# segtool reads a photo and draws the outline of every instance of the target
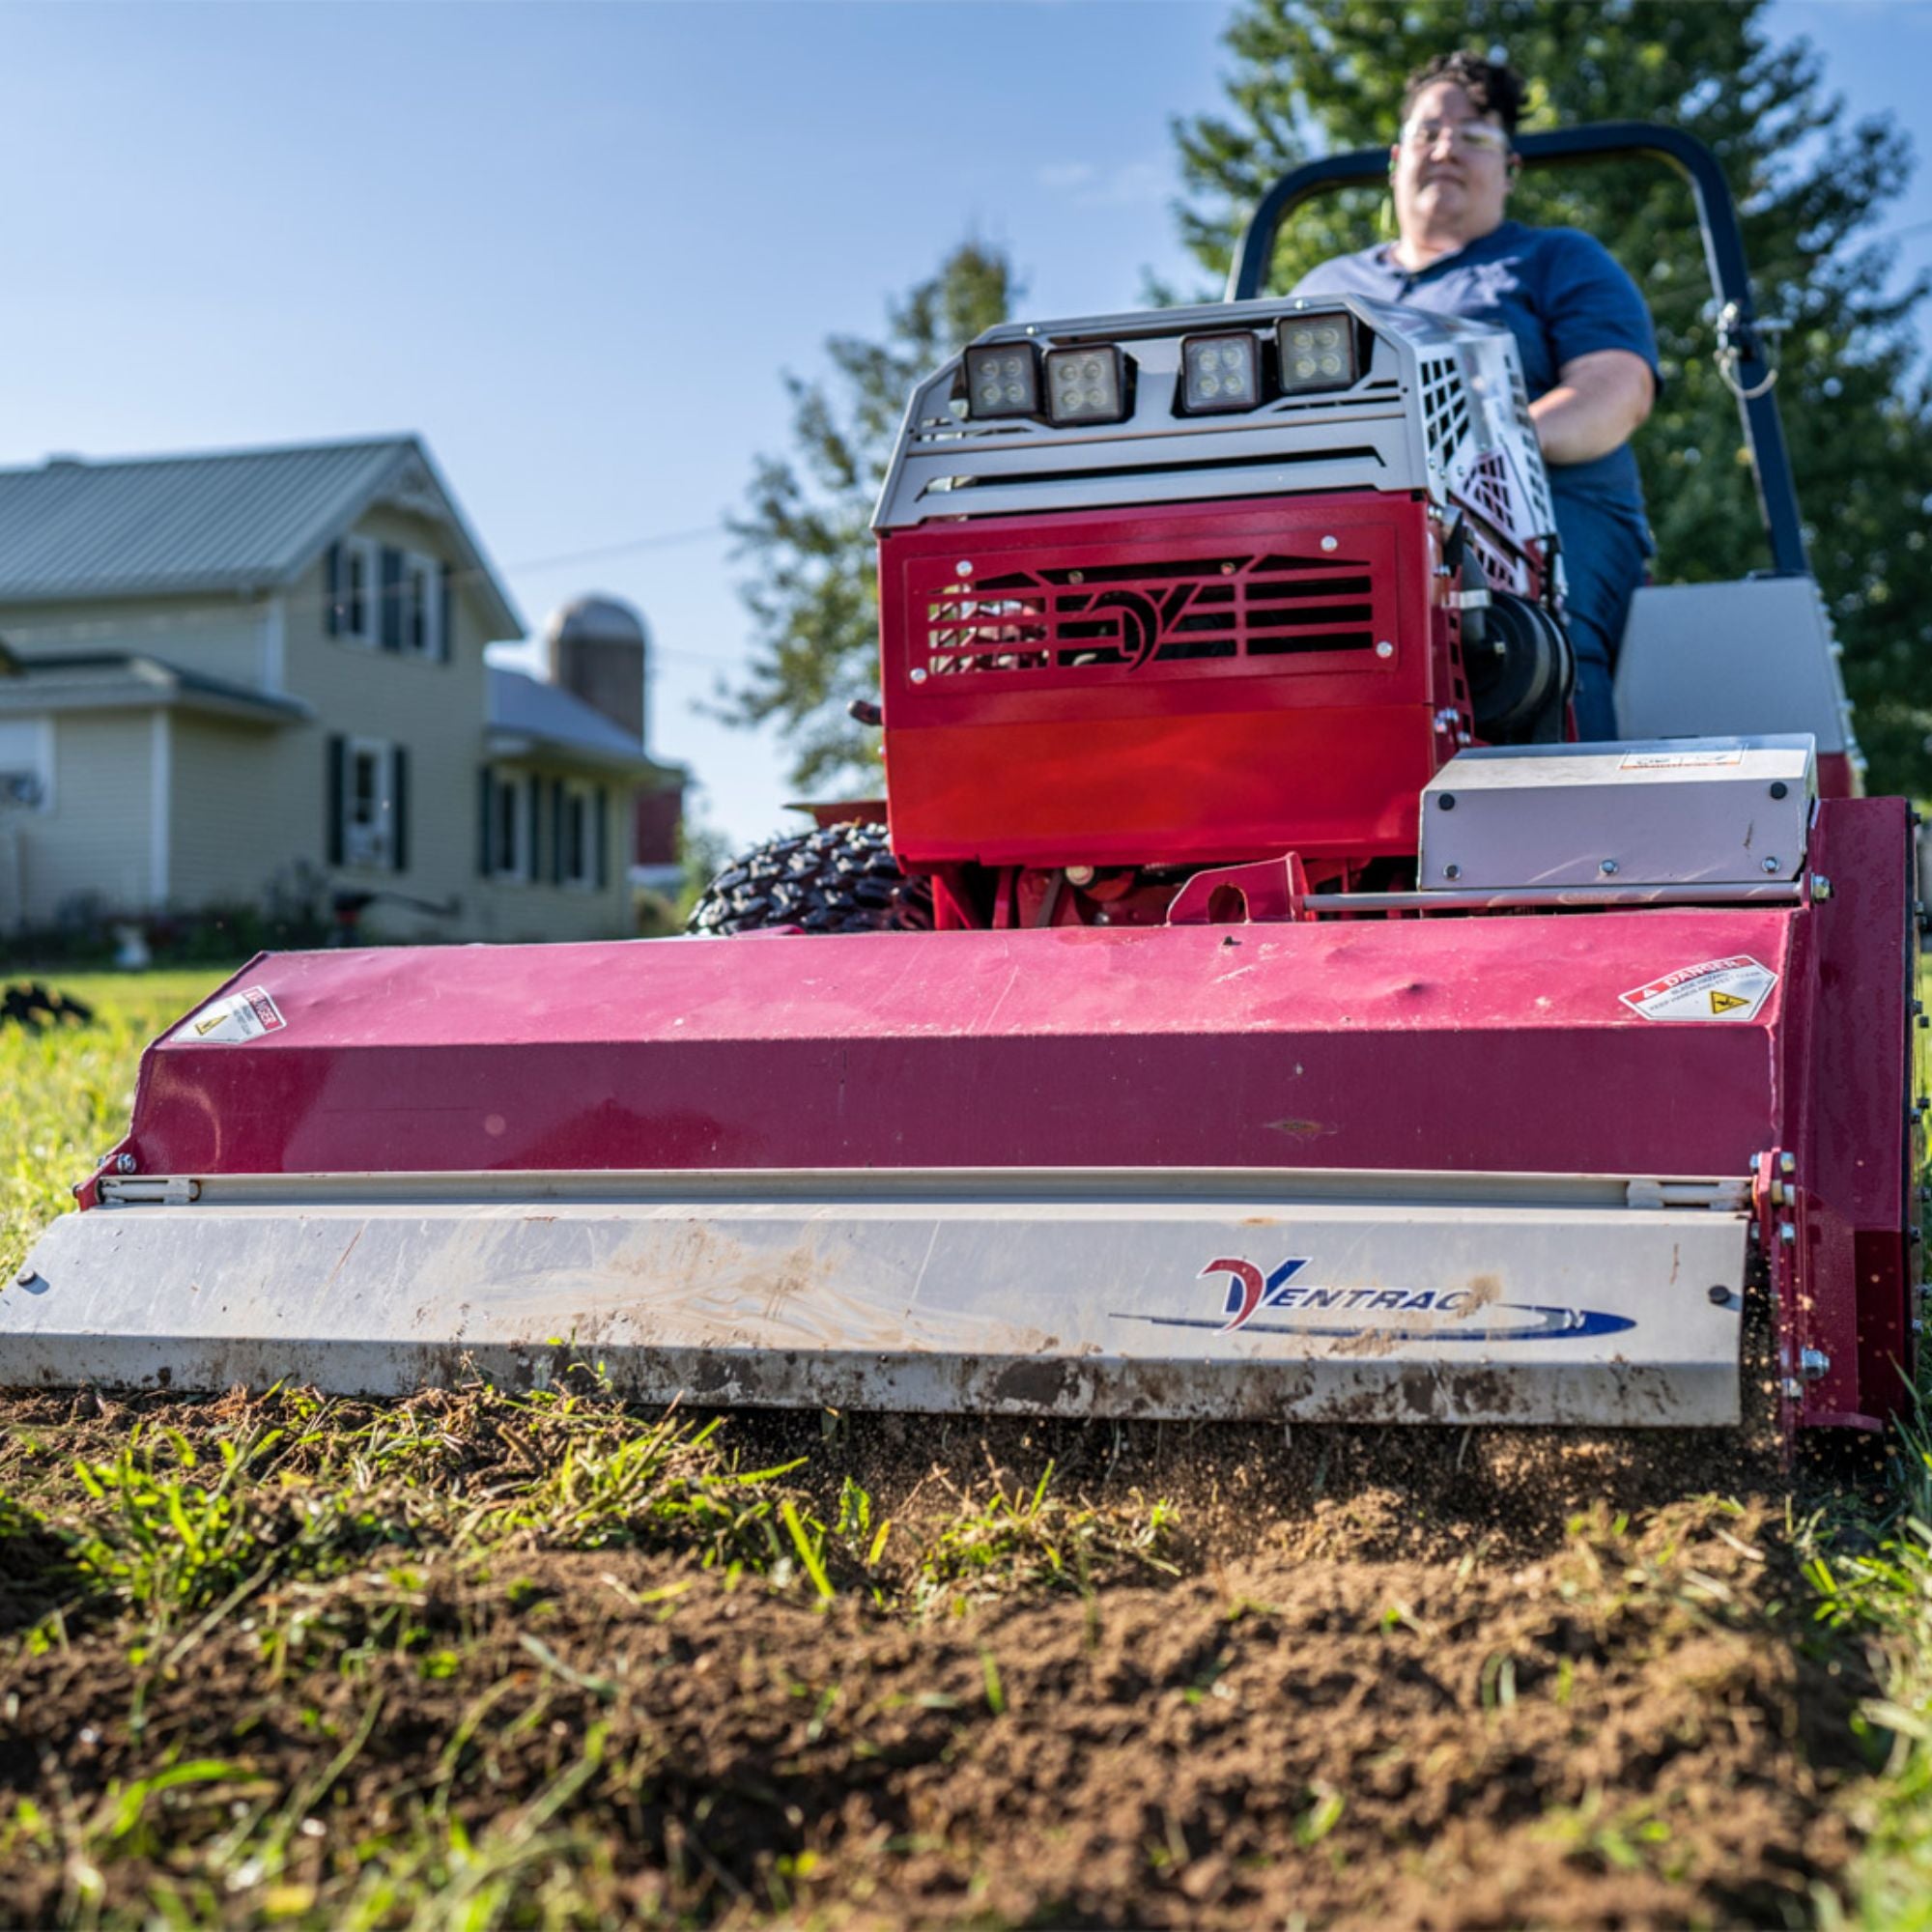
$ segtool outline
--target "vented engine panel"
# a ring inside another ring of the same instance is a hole
[[[1293,845],[1307,854],[1413,851],[1415,796],[1438,762],[1428,500],[1367,494],[1342,498],[1267,500],[950,525],[888,535],[880,554],[893,847],[907,864],[1161,865],[1238,858]]]
[[[941,564],[926,602],[924,668],[932,677],[1065,671],[1151,670],[1161,667],[1372,649],[1376,640],[1374,582],[1366,556],[1303,556],[1251,551],[1244,554],[1155,558],[1148,561],[1005,570],[974,581]],[[915,572],[912,594],[923,592]]]

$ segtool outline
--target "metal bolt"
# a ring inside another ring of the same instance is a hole
[[[1228,576],[1234,575],[1236,567],[1233,560],[1223,560],[1219,567],[1221,575]]]
[[[27,1287],[36,1279],[35,1270],[28,1266],[23,1265],[18,1271],[16,1277],[16,1285],[23,1288]]]
[[[1083,865],[1066,867],[1065,876],[1068,883],[1081,887],[1091,884],[1095,874],[1094,867]]]
[[[1789,1151],[1783,1151],[1778,1155],[1778,1173],[1787,1176],[1795,1175],[1797,1168],[1795,1154]]]
[[[1077,584],[1085,582],[1085,572],[1078,569],[1067,572],[1067,581],[1071,583]]]
[[[1769,787],[1769,794],[1775,800],[1781,800],[1787,796],[1788,788],[1785,782],[1781,781],[1772,781]]]
[[[1803,1348],[1800,1353],[1800,1369],[1802,1377],[1808,1381],[1817,1380],[1829,1374],[1832,1364],[1828,1353],[1813,1348]]]
[[[138,1160],[132,1152],[123,1151],[115,1162],[116,1170],[123,1175],[130,1175],[138,1171]]]
[[[1462,867],[1457,864],[1450,864],[1444,867],[1444,878],[1451,881],[1459,880],[1462,875]]]
[[[1794,1378],[1784,1378],[1780,1383],[1780,1394],[1786,1401],[1799,1401],[1804,1395],[1804,1384]]]
[[[1338,539],[1332,535],[1325,535],[1321,539],[1320,548],[1325,553],[1333,553],[1338,547]]]
[[[1767,856],[1762,862],[1762,869],[1767,873],[1776,873],[1780,867],[1780,862],[1774,856]]]
[[[1724,1284],[1712,1284],[1707,1292],[1708,1299],[1713,1305],[1721,1306],[1727,1304],[1730,1298],[1730,1290]]]
[[[960,560],[955,565],[955,573],[960,576],[972,576],[975,566],[971,560]]]
[[[1825,875],[1815,873],[1811,874],[1811,895],[1814,900],[1820,901],[1829,900],[1833,895],[1832,882]]]
[[[916,685],[926,681],[927,673],[926,669],[923,668],[914,668],[910,672],[910,681]]]
[[[1444,811],[1454,810],[1456,803],[1456,799],[1453,793],[1444,792],[1438,795],[1438,809]]]
[[[1391,658],[1394,654],[1394,644],[1390,641],[1385,639],[1377,641],[1375,648],[1376,655],[1379,658],[1386,659]]]
[[[1778,1234],[1780,1241],[1789,1244],[1795,1244],[1797,1238],[1795,1225],[1787,1220],[1779,1224]]]
[[[1599,871],[1605,876],[1615,875],[1619,869],[1618,862],[1613,859],[1605,859],[1600,862]]]

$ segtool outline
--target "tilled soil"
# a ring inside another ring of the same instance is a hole
[[[0,1651],[0,1922],[140,1917],[156,1886],[178,1896],[212,1872],[200,1918],[333,1922],[371,1898],[369,1873],[457,1842],[470,1859],[428,1864],[435,1897],[519,1914],[735,1923],[1480,1927],[1804,1924],[1856,1849],[1843,1800],[1862,1772],[1850,1720],[1869,1686],[1855,1655],[1818,1634],[1782,1531],[1784,1478],[1761,1444],[1661,1435],[1585,1438],[1492,1433],[980,1428],[880,1418],[838,1426],[734,1419],[752,1464],[809,1455],[794,1493],[821,1512],[853,1476],[894,1526],[870,1581],[836,1573],[829,1605],[801,1579],[704,1568],[674,1547],[425,1548],[327,1581],[281,1581],[133,1655],[125,1620],[74,1612],[60,1637]],[[1152,1497],[1172,1504],[1171,1528],[1146,1561],[917,1590],[920,1566],[967,1500],[1034,1484],[1052,1458],[1054,1490],[1140,1520]],[[120,1818],[137,1779],[199,1759],[219,1770],[141,1802],[107,1858],[76,1825],[61,1859],[4,1836],[22,1798],[51,1818]],[[14,1630],[45,1613],[51,1550],[0,1529],[0,1572],[14,1577]],[[100,1455],[128,1417],[59,1414],[44,1397],[16,1412],[66,1454]],[[245,1824],[269,1855],[223,1867],[217,1841]],[[205,1427],[206,1413],[177,1404],[148,1423]],[[488,1494],[488,1463],[449,1477]],[[502,1889],[477,1891],[479,1846]]]

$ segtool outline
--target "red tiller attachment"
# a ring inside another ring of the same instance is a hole
[[[1079,1413],[1719,1425],[1738,1416],[1744,1298],[1768,1285],[1776,1313],[1781,1388],[1793,1423],[1875,1427],[1899,1399],[1911,1354],[1908,824],[1902,802],[1849,800],[1818,808],[1807,895],[1786,904],[1059,930],[265,955],[145,1056],[131,1133],[0,1300],[0,1380],[213,1387],[291,1376],[327,1387],[389,1392],[476,1369],[526,1381],[585,1360],[638,1397]],[[1737,986],[1735,1017],[1668,1018],[1684,987]]]

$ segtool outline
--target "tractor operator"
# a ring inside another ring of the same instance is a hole
[[[1506,203],[1520,164],[1510,148],[1524,95],[1522,78],[1508,66],[1459,50],[1434,59],[1408,78],[1390,168],[1398,240],[1324,263],[1301,279],[1295,295],[1353,294],[1508,327],[1517,339],[1533,418],[1549,477],[1567,580],[1566,618],[1578,662],[1574,703],[1581,740],[1616,737],[1610,677],[1634,592],[1652,548],[1630,438],[1651,411],[1660,378],[1653,325],[1635,283],[1600,242],[1576,228],[1535,228],[1505,218]]]

